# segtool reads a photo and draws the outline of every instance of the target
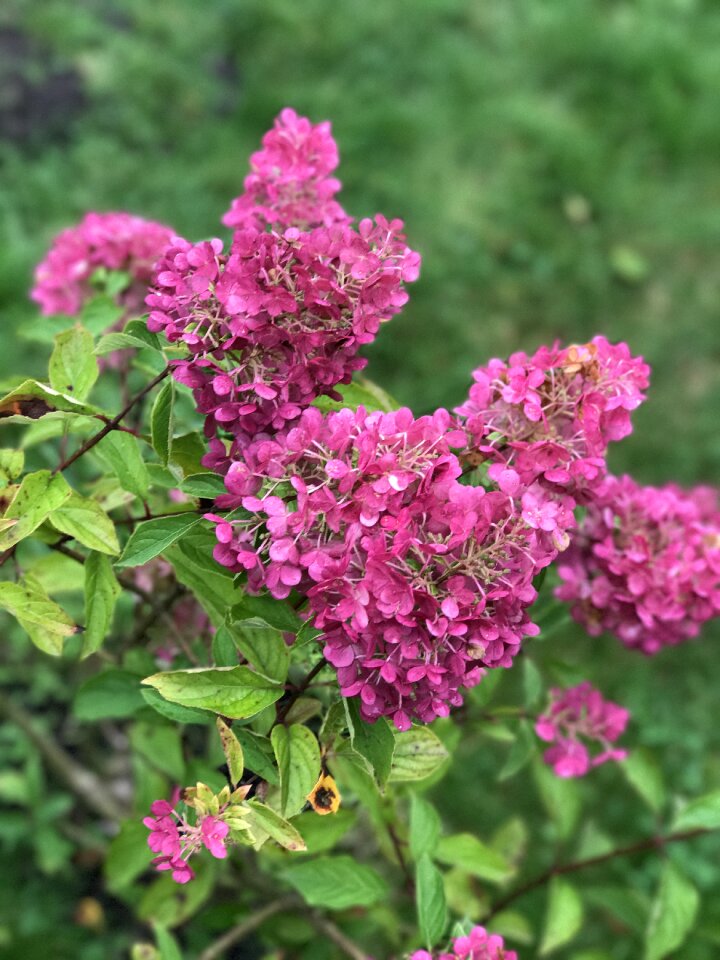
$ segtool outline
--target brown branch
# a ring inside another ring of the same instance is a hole
[[[402,844],[396,832],[394,824],[388,822],[387,828],[397,859],[405,878],[405,884],[408,895],[414,897],[415,893],[415,880],[406,859],[402,849]]]
[[[206,948],[200,955],[198,960],[218,960],[231,947],[245,938],[270,918],[275,915],[298,906],[298,898],[294,896],[289,896],[267,904],[249,917],[229,930]],[[365,960],[364,955],[360,954],[361,960]]]
[[[665,836],[655,836],[615,849],[603,854],[566,864],[556,864],[501,899],[491,907],[490,911],[483,917],[483,921],[488,921],[517,900],[534,890],[543,886],[554,877],[583,870],[612,860],[616,858],[654,850],[662,850],[666,844],[689,840],[712,831],[704,828],[698,828]]]
[[[58,473],[66,469],[91,449],[113,430],[118,428],[119,424],[136,404],[170,373],[171,368],[167,367],[147,384],[132,398],[128,401],[120,412],[113,418],[106,423],[105,427],[86,441],[75,453],[56,466],[53,472]]]
[[[309,687],[313,680],[327,664],[324,656],[312,669],[298,686],[294,688],[293,692],[287,700],[278,710],[276,719],[273,726],[281,724],[284,720],[293,704],[305,691]]]
[[[351,940],[331,921],[320,914],[314,913],[310,913],[307,918],[317,931],[330,940],[348,957],[352,960],[367,960],[367,953],[359,947]]]
[[[31,717],[22,706],[5,697],[0,702],[0,712],[11,722],[21,729],[43,757],[47,763],[87,806],[102,817],[117,821],[121,820],[124,815],[123,810],[98,776],[81,765],[46,734],[41,732],[36,726]]]

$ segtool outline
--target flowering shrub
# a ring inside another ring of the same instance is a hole
[[[694,838],[720,824],[716,792],[692,800],[667,824],[659,771],[637,741],[639,721],[623,739],[631,714],[562,660],[549,639],[572,616],[591,638],[607,631],[648,654],[690,638],[720,611],[720,509],[713,489],[648,488],[607,472],[607,448],[632,433],[632,413],[645,399],[650,369],[625,343],[555,344],[476,367],[468,397],[455,408],[419,416],[358,375],[368,362],[359,353],[406,304],[421,258],[406,243],[402,222],[379,215],[355,223],[336,201],[338,152],[328,123],[315,124],[287,109],[276,120],[223,221],[233,236],[194,243],[129,214],[92,214],[60,236],[39,268],[32,295],[46,315],[62,312],[77,322],[55,337],[47,382],[26,379],[0,400],[0,418],[24,432],[16,446],[0,448],[0,604],[38,649],[83,673],[72,722],[94,723],[113,748],[94,772],[36,731],[34,717],[12,703],[6,710],[99,821],[90,837],[105,846],[105,885],[151,928],[157,944],[134,942],[132,960],[176,960],[183,945],[213,960],[244,938],[255,937],[255,956],[376,957],[418,960],[515,960],[536,942],[542,957],[582,936],[584,894],[566,876],[624,855]],[[486,746],[488,768],[476,785],[478,798],[528,770],[552,821],[531,835],[518,814],[491,834],[445,833],[442,781],[471,730]],[[601,832],[574,837],[581,795],[570,782],[613,760],[601,777],[626,777],[651,809],[658,833],[615,847]],[[689,936],[699,901],[693,882],[668,860],[643,934],[648,960],[660,960]],[[102,374],[125,395],[119,413],[89,403],[103,357],[127,350],[127,360]],[[542,934],[516,906],[548,887]],[[211,896],[219,909],[210,927],[196,934],[183,926]],[[503,765],[493,773],[492,745],[511,744]],[[564,853],[548,868],[547,840]],[[495,693],[507,673],[509,695],[499,703]],[[279,922],[299,912],[304,926]]]

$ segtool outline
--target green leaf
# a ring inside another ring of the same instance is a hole
[[[322,857],[297,863],[285,869],[283,876],[303,897],[309,905],[338,910],[356,906],[370,906],[383,900],[387,895],[387,886],[384,880],[370,867],[349,856],[339,855]]]
[[[504,765],[497,778],[501,782],[511,777],[525,766],[536,751],[536,739],[528,721],[521,720],[517,728],[517,734]]]
[[[574,888],[564,879],[560,877],[554,877],[551,881],[549,889],[544,931],[540,947],[540,956],[545,956],[571,941],[581,928],[583,919],[583,906],[580,897]]]
[[[503,883],[513,874],[513,868],[498,852],[485,844],[478,838],[467,832],[440,838],[435,854],[436,859],[447,865],[459,867],[469,874],[493,883]]]
[[[25,456],[24,451],[8,448],[0,448],[0,476],[1,486],[5,486],[21,476],[24,468]]]
[[[176,723],[208,725],[213,720],[213,714],[208,711],[184,707],[166,700],[153,688],[143,688],[140,692],[147,705],[151,707],[160,715]]]
[[[295,633],[299,630],[303,622],[294,610],[287,604],[268,595],[254,596],[245,594],[232,610],[232,616],[236,620],[259,619],[281,631]]]
[[[99,372],[97,361],[93,352],[94,342],[92,334],[79,325],[55,336],[55,346],[49,362],[49,378],[51,386],[59,392],[72,395],[81,401],[85,400],[97,379]]]
[[[673,824],[673,831],[682,831],[696,829],[703,829],[714,830],[720,828],[720,790],[716,790],[693,799],[678,813]]]
[[[418,861],[416,868],[416,906],[420,931],[426,946],[430,949],[441,939],[447,927],[448,917],[442,874],[433,863],[428,854],[423,854]]]
[[[195,513],[182,512],[176,515],[149,520],[138,524],[130,537],[116,566],[122,568],[142,565],[157,556],[182,537],[190,530],[201,522],[201,518]]]
[[[654,813],[661,813],[666,803],[667,796],[661,768],[654,754],[646,748],[639,747],[634,749],[626,759],[620,762],[620,767],[629,783]]]
[[[214,500],[218,496],[227,492],[222,477],[212,473],[197,473],[187,476],[180,484],[179,489],[184,493],[191,497]]]
[[[371,724],[363,720],[360,714],[357,698],[344,699],[350,734],[351,743],[354,749],[370,763],[378,783],[382,789],[386,784],[391,772],[393,756],[395,748],[395,738],[388,722],[384,717],[380,717],[375,723]]]
[[[206,452],[206,445],[199,433],[192,432],[174,438],[172,450],[172,462],[179,467],[185,476],[203,471],[202,460]]]
[[[543,687],[542,677],[536,665],[528,656],[523,658],[523,678],[524,698],[525,706],[530,710],[536,706],[540,697]]]
[[[124,822],[110,844],[102,866],[108,888],[114,894],[125,888],[142,873],[148,869],[150,859],[152,855],[147,844],[148,830],[139,819],[133,818]]]
[[[4,609],[14,616],[36,646],[45,653],[56,656],[61,654],[65,638],[77,633],[77,627],[67,613],[57,604],[49,598],[36,580],[29,576],[19,583],[7,582],[0,582],[0,609]]]
[[[86,301],[82,309],[81,316],[82,323],[92,334],[97,335],[115,324],[123,314],[124,310],[112,297],[105,293],[100,293]]]
[[[114,555],[120,553],[120,547],[113,522],[97,501],[86,498],[73,491],[69,498],[49,515],[49,520],[53,527],[94,551]]]
[[[313,404],[324,412],[334,411],[348,407],[355,409],[362,405],[368,412],[379,410],[387,412],[397,410],[400,404],[385,391],[375,383],[363,377],[357,377],[349,384],[339,384],[334,389],[342,395],[342,400],[337,401],[326,396],[322,396],[316,399]]]
[[[237,786],[242,777],[244,769],[244,760],[242,746],[230,727],[221,717],[216,717],[216,726],[222,745],[228,768],[230,781],[233,787]]]
[[[25,476],[5,512],[2,519],[18,521],[0,532],[0,552],[5,551],[31,534],[45,521],[50,513],[57,509],[70,498],[73,492],[61,474],[53,474],[48,470],[41,470]]]
[[[212,640],[212,644],[211,648],[213,665],[220,667],[234,666],[238,664],[238,649],[235,644],[234,640],[229,629],[224,625],[216,630]]]
[[[92,551],[84,564],[85,580],[85,629],[81,657],[86,657],[100,649],[112,626],[116,601],[121,591],[110,561],[104,554]]]
[[[221,565],[214,559],[213,552],[218,542],[214,532],[214,528],[207,520],[184,535],[177,545],[178,550],[194,569],[221,576],[228,580],[233,581],[235,575],[225,567]],[[235,603],[242,595],[240,591],[236,590],[234,596]],[[223,611],[222,622],[225,621],[228,610],[227,606]]]
[[[533,763],[533,774],[544,806],[549,816],[554,821],[560,838],[566,838],[571,836],[580,814],[581,808],[581,799],[578,784],[575,780],[560,778],[537,756]]]
[[[150,417],[152,446],[163,464],[167,465],[170,458],[175,424],[174,408],[175,398],[175,384],[173,378],[168,378],[157,395],[153,404]]]
[[[141,455],[137,438],[126,432],[113,431],[108,434],[92,449],[108,470],[115,474],[123,490],[133,494],[143,500],[147,498],[149,487],[149,478],[146,466]]]
[[[389,780],[394,782],[422,780],[435,772],[448,756],[446,748],[434,732],[423,726],[415,726],[405,733],[395,732],[395,746]]]
[[[279,699],[283,693],[283,687],[242,666],[224,668],[202,668],[159,673],[146,678],[142,682],[157,689],[164,698],[180,705],[210,710],[231,719],[250,718]]]
[[[92,721],[109,718],[120,718],[130,716],[145,705],[141,692],[137,675],[118,669],[109,669],[92,677],[79,688],[73,703],[73,713],[77,720]]]
[[[230,634],[237,648],[252,666],[263,675],[279,682],[284,682],[287,678],[290,660],[290,651],[280,632],[259,620],[249,620],[230,627]]]
[[[183,782],[185,771],[185,765],[180,734],[175,725],[154,722],[150,723],[143,722],[134,724],[130,733],[130,743],[135,753],[144,757],[156,768],[167,775],[176,783]]]
[[[74,397],[62,393],[45,384],[35,380],[26,380],[0,399],[0,411],[17,410],[13,413],[2,412],[0,416],[4,424],[15,423],[26,423],[52,414],[65,413],[92,416],[100,412],[98,408],[84,403]]]
[[[161,350],[161,343],[157,335],[149,331],[145,323],[140,320],[130,320],[122,332],[112,332],[105,335],[101,338],[95,350],[96,355],[103,355],[118,350],[131,348],[136,349],[150,348],[157,351]]]
[[[353,810],[341,809],[331,816],[320,817],[311,809],[294,818],[293,823],[301,834],[306,844],[308,852],[314,855],[331,850],[357,822],[357,813]]]
[[[247,803],[250,813],[247,819],[250,824],[256,823],[272,839],[285,849],[295,852],[306,851],[306,845],[302,836],[295,827],[271,808],[256,800],[251,800]]]
[[[160,952],[159,960],[183,960],[182,953],[178,944],[173,935],[162,925],[156,923],[153,926],[157,945]]]
[[[435,807],[421,795],[415,793],[411,795],[410,808],[410,850],[413,858],[417,863],[425,855],[431,857],[436,853],[441,831],[441,824],[439,815]]]
[[[681,946],[693,926],[699,905],[699,896],[697,890],[677,867],[669,859],[664,865],[659,887],[650,916],[646,937],[646,946],[644,960],[660,960]]]
[[[257,774],[264,780],[273,785],[279,785],[279,776],[278,771],[274,764],[274,752],[269,739],[245,727],[240,727],[235,731],[238,739],[243,747],[245,764],[246,768]]]
[[[182,539],[164,551],[164,556],[173,567],[177,580],[189,589],[206,612],[214,626],[223,630],[228,610],[241,594],[240,590],[235,586],[232,577],[227,577],[227,570],[213,561],[217,570],[211,571],[186,556],[186,542],[191,541],[200,528],[191,528],[189,533],[184,535]]]
[[[315,736],[308,728],[298,724],[294,724],[289,727],[279,726],[274,727],[271,733],[271,741],[278,765],[280,778],[281,800],[281,811],[284,817],[291,817],[300,812],[305,805],[307,797],[318,780],[321,772],[321,761],[319,745]]]

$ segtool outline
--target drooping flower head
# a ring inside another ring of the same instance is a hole
[[[624,732],[630,716],[628,711],[617,704],[604,700],[601,693],[586,682],[568,689],[553,688],[550,692],[550,703],[546,713],[539,717],[535,727],[536,733],[542,740],[553,744],[544,754],[544,761],[553,767],[557,776],[565,778],[583,776],[592,768],[611,760],[620,760],[626,757],[626,751],[611,746]],[[593,756],[588,748],[593,742],[600,745],[600,751]]]
[[[206,418],[206,435],[234,437],[233,453],[243,449],[255,435],[285,430],[318,395],[339,396],[333,391],[367,363],[357,355],[359,348],[373,340],[381,323],[393,317],[407,300],[404,283],[415,280],[419,271],[419,257],[405,245],[401,221],[388,221],[379,215],[375,222],[362,220],[357,231],[349,227],[319,228],[303,233],[292,227],[281,235],[250,230],[236,232],[229,254],[223,254],[219,239],[194,245],[179,240],[157,267],[154,292],[146,299],[151,309],[148,324],[152,331],[164,331],[170,342],[185,343],[193,359],[176,363],[174,377],[192,388],[198,408]],[[222,468],[222,455],[210,465]]]
[[[216,516],[216,560],[237,572],[246,571],[250,591],[266,589],[277,598],[286,598],[294,588],[308,596],[313,624],[324,633],[326,659],[336,667],[342,694],[359,697],[362,716],[370,722],[382,715],[391,717],[398,728],[406,729],[413,718],[427,723],[463,702],[459,689],[479,683],[486,667],[509,666],[524,636],[538,633],[526,610],[536,597],[531,579],[556,556],[557,549],[542,531],[524,521],[513,498],[501,490],[461,485],[462,467],[452,448],[465,441],[445,410],[417,419],[406,408],[390,413],[344,410],[324,416],[312,407],[280,440],[260,439],[247,447],[225,476],[229,496],[218,501],[220,506],[242,505],[249,516],[230,522]]]
[[[338,148],[332,136],[329,121],[314,125],[306,117],[299,117],[291,108],[285,108],[276,119],[273,128],[264,135],[261,149],[250,157],[251,172],[244,181],[245,193],[233,200],[230,210],[223,217],[223,224],[234,229],[254,228],[263,229],[267,225],[280,231],[293,226],[305,229],[349,223],[351,219],[334,198],[342,184],[331,175],[339,163]]]
[[[30,296],[40,304],[43,315],[62,313],[73,316],[79,313],[84,303],[94,294],[89,280],[99,268],[127,272],[131,277],[129,286],[118,295],[118,303],[130,310],[141,310],[152,275],[153,266],[169,243],[174,233],[168,226],[123,212],[100,213],[92,212],[87,214],[79,224],[63,231],[55,238],[47,255],[36,269],[34,286]]]
[[[703,487],[685,491],[672,484],[662,487],[642,486],[628,476],[607,478],[597,491],[558,569],[563,582],[556,595],[571,604],[572,615],[593,637],[605,631],[615,634],[625,645],[650,654],[698,635],[702,623],[720,614],[720,508],[716,491]]]
[[[488,933],[484,927],[474,926],[467,935],[455,938],[452,943],[451,952],[444,952],[434,955],[425,950],[420,950],[413,953],[408,960],[517,960],[517,952],[505,948],[503,938],[496,934]]]
[[[473,372],[474,383],[467,399],[456,411],[469,436],[468,458],[489,463],[491,477],[508,472],[526,487],[538,481],[550,493],[567,493],[580,503],[605,474],[605,456],[609,442],[620,440],[631,432],[630,413],[643,402],[650,368],[639,358],[632,357],[626,343],[613,345],[599,335],[586,345],[542,347],[531,356],[521,352],[511,356],[507,363],[497,359]]]

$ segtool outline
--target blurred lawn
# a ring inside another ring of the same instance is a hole
[[[53,234],[91,209],[125,209],[166,221],[191,238],[212,235],[247,171],[247,157],[280,108],[289,104],[316,120],[330,118],[342,151],[343,204],[358,216],[379,212],[404,217],[411,245],[423,252],[424,268],[407,310],[386,329],[373,349],[369,375],[420,412],[461,400],[472,368],[492,356],[532,348],[549,339],[584,340],[599,332],[627,341],[654,366],[650,399],[637,415],[635,435],[612,454],[615,469],[631,469],[644,481],[718,482],[720,459],[720,242],[720,4],[711,0],[376,0],[361,4],[343,0],[153,0],[4,0],[0,17],[0,145],[0,295],[3,339],[0,378],[45,369],[46,354],[21,338],[34,313],[26,298],[32,270]],[[590,675],[646,720],[633,737],[659,750],[674,788],[691,792],[720,786],[716,700],[708,677],[715,637],[648,661],[618,649],[614,641],[579,639],[575,630],[539,657],[591,664]],[[447,785],[447,815],[455,827],[486,832],[519,804],[529,810],[536,801],[507,786],[482,788],[502,757],[501,746],[470,738]],[[609,793],[595,799],[595,814],[629,837],[653,829],[652,822],[626,823],[630,794],[610,792],[618,777],[601,770],[585,793],[604,783]],[[705,891],[718,890],[717,843],[708,840],[691,872]],[[707,896],[703,921],[720,929],[720,901]],[[632,875],[649,888],[656,867],[634,864]],[[677,957],[698,960],[714,956],[696,946]],[[519,905],[538,919],[542,898]],[[18,29],[35,43],[18,54]],[[631,956],[618,940],[612,956]],[[599,945],[589,926],[585,946]]]

